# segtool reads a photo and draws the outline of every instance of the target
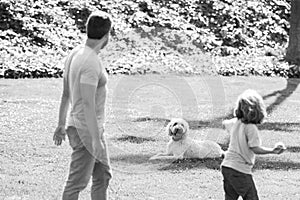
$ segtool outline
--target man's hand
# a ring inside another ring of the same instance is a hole
[[[61,145],[63,140],[65,140],[66,130],[65,132],[65,127],[63,126],[58,126],[55,131],[53,137],[54,144],[58,146]]]
[[[103,142],[99,139],[101,138],[95,138],[97,139],[93,139],[92,145],[93,155],[97,161],[101,161],[102,156],[103,158],[103,153],[105,152],[105,148]]]

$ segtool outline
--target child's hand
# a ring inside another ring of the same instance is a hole
[[[274,148],[273,151],[275,154],[279,154],[283,153],[286,149],[285,145],[281,142],[277,142],[279,143],[276,143]]]

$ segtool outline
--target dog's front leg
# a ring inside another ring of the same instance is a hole
[[[159,153],[149,158],[149,160],[156,160],[163,159],[170,156],[175,157],[168,153]]]
[[[184,157],[184,153],[186,152],[181,153],[183,154],[176,155],[176,158],[179,159],[183,159]]]
[[[184,157],[184,153],[175,155],[171,153],[160,153],[156,155],[151,157],[149,160],[174,160],[183,159]]]

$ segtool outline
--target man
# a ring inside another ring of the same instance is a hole
[[[111,172],[106,144],[104,136],[105,106],[107,87],[106,89],[107,76],[105,68],[102,66],[97,54],[107,45],[112,24],[110,16],[106,13],[98,11],[91,14],[87,21],[87,38],[84,45],[75,48],[68,56],[65,63],[65,71],[63,81],[63,91],[59,113],[59,122],[54,134],[53,139],[56,145],[61,145],[65,135],[65,127],[67,127],[66,132],[68,136],[70,144],[73,150],[71,158],[69,176],[63,194],[63,200],[77,200],[80,192],[86,187],[92,176],[92,185],[91,196],[92,200],[107,200],[107,190],[111,176]],[[70,104],[70,111],[68,117],[66,115]]]

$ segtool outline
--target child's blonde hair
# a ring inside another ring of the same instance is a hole
[[[260,124],[263,120],[266,115],[266,110],[265,105],[262,98],[255,90],[249,89],[245,91],[238,97],[235,110],[234,111],[234,115],[244,123]]]

